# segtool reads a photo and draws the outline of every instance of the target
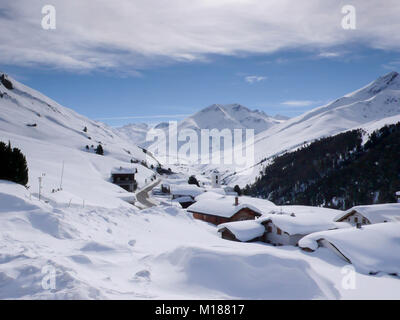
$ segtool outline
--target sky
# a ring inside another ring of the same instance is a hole
[[[253,109],[259,109],[270,115],[280,114],[292,117],[358,89],[390,71],[400,71],[400,0],[387,0],[383,3],[377,0],[356,0],[351,2],[355,10],[355,29],[343,29],[342,20],[348,16],[348,11],[341,12],[348,1],[324,1],[310,0],[305,3],[292,0],[269,1],[253,0],[160,0],[136,1],[120,0],[112,1],[54,0],[56,29],[43,29],[42,20],[49,15],[41,10],[46,3],[36,0],[16,0],[8,3],[0,3],[0,28],[5,31],[0,34],[0,70],[54,99],[61,104],[91,118],[105,122],[112,126],[119,126],[133,122],[156,122],[181,119],[211,104],[239,103]]]

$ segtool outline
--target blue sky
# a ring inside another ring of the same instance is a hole
[[[398,70],[400,66],[392,63],[400,57],[398,53],[363,48],[351,50],[343,56],[324,58],[309,52],[284,51],[274,54],[240,57],[212,57],[206,62],[194,62],[176,63],[172,65],[141,70],[141,76],[102,72],[77,73],[2,65],[0,67],[26,84],[44,93],[63,105],[71,108],[93,119],[99,119],[113,126],[117,126],[132,122],[154,122],[179,119],[213,103],[239,103],[251,108],[257,108],[271,115],[280,114],[292,117],[357,89],[378,77],[392,70]],[[251,82],[245,81],[248,76],[263,77]]]
[[[271,115],[280,114],[292,117],[355,90],[388,72],[400,70],[400,8],[399,1],[387,0],[385,8],[376,0],[353,0],[357,13],[357,30],[345,30],[340,26],[342,1],[326,2],[311,0],[306,4],[288,0],[272,3],[254,0],[193,0],[191,6],[179,0],[170,0],[166,6],[162,0],[137,1],[117,0],[111,3],[104,1],[95,5],[85,1],[53,1],[57,14],[57,29],[50,31],[41,29],[41,1],[33,0],[28,3],[19,1],[0,4],[0,29],[8,31],[0,33],[0,69],[26,84],[84,115],[117,126],[132,122],[158,122],[182,118],[214,103],[239,103],[253,109],[257,108]]]

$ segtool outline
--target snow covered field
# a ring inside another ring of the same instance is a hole
[[[184,210],[172,207],[158,207],[141,211],[123,202],[113,209],[90,205],[83,208],[79,204],[68,207],[63,204],[46,204],[29,195],[24,187],[7,182],[0,182],[0,189],[0,289],[0,299],[24,298],[69,299],[227,299],[235,298],[249,299],[400,299],[400,282],[397,277],[381,274],[373,276],[357,272],[355,276],[356,284],[355,289],[347,289],[341,285],[344,278],[343,269],[348,264],[323,247],[314,253],[306,253],[295,247],[275,247],[262,243],[241,243],[224,240],[218,237],[216,227],[194,219]],[[46,266],[53,266],[56,272],[55,289],[43,289],[42,282],[46,274]]]

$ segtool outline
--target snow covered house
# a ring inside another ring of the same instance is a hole
[[[177,185],[172,184],[169,188],[172,199],[176,199],[176,198],[188,196],[192,197],[193,199],[197,196],[201,194],[205,191],[204,189],[192,184],[175,184]]]
[[[218,225],[222,223],[245,220],[253,220],[257,217],[260,217],[262,214],[260,210],[253,206],[245,203],[241,204],[239,202],[238,197],[223,196],[219,198],[208,198],[198,201],[187,208],[187,211],[192,213],[194,218]]]
[[[389,203],[387,204],[380,204],[372,205],[356,206],[339,215],[335,217],[335,221],[340,222],[347,222],[353,225],[363,225],[379,223],[394,221],[400,221],[400,203]]]
[[[129,192],[134,192],[137,188],[137,183],[135,179],[135,173],[137,173],[137,169],[119,167],[119,168],[112,170],[111,175],[111,182],[119,186]]]
[[[302,214],[297,216],[294,214],[286,214],[288,213],[280,214],[277,213],[273,214],[267,214],[257,220],[257,222],[264,226],[265,230],[262,240],[264,242],[279,246],[284,245],[290,245],[297,246],[300,239],[309,234],[320,231],[327,230],[338,229],[336,228],[347,226],[335,223],[330,219],[321,214]]]
[[[306,251],[312,252],[321,247],[326,248],[330,250],[346,262],[351,263],[362,272],[373,274],[383,272],[400,276],[400,222],[389,222],[387,223],[380,223],[368,225],[358,228],[349,228],[313,233],[301,239],[299,243],[299,247]]]
[[[220,224],[218,227],[218,231],[223,239],[235,241],[245,242],[258,241],[262,241],[262,238],[265,232],[265,227],[259,223],[255,220],[247,220],[245,221],[238,221]]]
[[[195,198],[199,195],[203,193],[205,190],[195,185],[189,184],[180,184],[178,185],[170,185],[169,190],[170,190],[171,198],[172,201],[180,203],[182,207],[182,208],[186,208],[196,202]]]

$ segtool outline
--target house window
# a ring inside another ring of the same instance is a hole
[[[365,217],[364,219],[363,217],[362,222],[363,224],[367,224]]]
[[[357,223],[358,223],[358,218],[356,217],[354,217],[354,222]]]
[[[270,226],[268,226],[267,229],[268,232],[272,232],[272,227]]]
[[[280,228],[277,228],[277,234],[280,235],[282,234],[282,232]]]

